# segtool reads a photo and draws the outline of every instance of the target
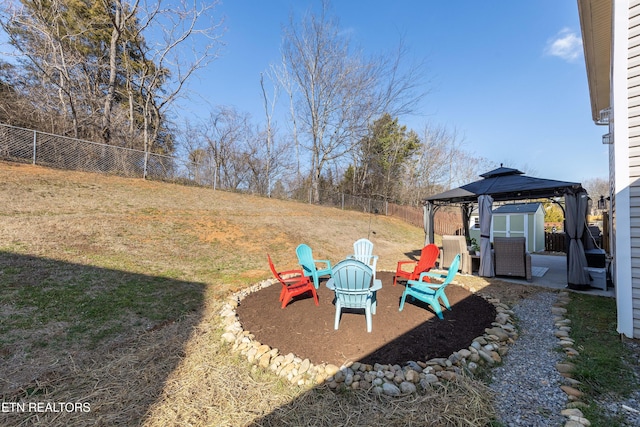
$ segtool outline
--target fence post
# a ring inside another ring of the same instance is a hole
[[[341,207],[343,211],[344,209],[344,193],[341,193],[341,200],[342,198]]]
[[[145,148],[144,158],[143,175],[143,179],[145,179],[147,178],[147,174],[148,156],[148,152]]]
[[[388,216],[388,201],[385,201],[385,216]]]
[[[37,138],[37,132],[35,129],[33,132],[33,157],[32,161],[33,165],[36,165],[36,156]]]

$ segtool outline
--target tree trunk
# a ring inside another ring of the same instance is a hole
[[[109,64],[109,78],[107,92],[104,103],[102,130],[102,136],[103,142],[107,144],[110,142],[111,134],[111,120],[113,101],[115,96],[115,92],[117,69],[117,45],[120,37],[121,15],[121,5],[120,1],[116,1],[115,10],[115,14],[113,18],[113,27],[110,41]]]

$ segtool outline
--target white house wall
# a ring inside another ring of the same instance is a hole
[[[628,58],[629,59],[627,76],[628,98],[628,110],[629,148],[628,152],[629,166],[630,227],[631,231],[631,273],[632,277],[633,333],[635,337],[640,336],[640,210],[640,0],[634,0],[629,3]]]
[[[637,187],[636,181],[640,176],[640,170],[637,165],[631,168],[633,153],[640,144],[637,132],[640,114],[638,97],[632,95],[636,92],[629,89],[629,85],[634,84],[640,68],[640,57],[634,56],[640,35],[639,28],[633,24],[640,15],[640,0],[619,0],[613,2],[613,35],[611,89],[612,114],[615,170],[614,175],[614,226],[615,285],[618,313],[618,332],[630,337],[640,338],[640,320],[638,291],[640,283],[640,234],[635,233],[638,228],[630,226],[639,218],[640,198],[636,195],[632,196],[632,187]]]

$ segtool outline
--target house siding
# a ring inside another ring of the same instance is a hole
[[[640,0],[629,0],[628,37],[628,64],[627,79],[628,133],[629,183],[631,239],[631,266],[632,288],[633,332],[633,337],[640,337],[640,76]]]

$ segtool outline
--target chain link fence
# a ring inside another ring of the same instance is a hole
[[[0,123],[0,159],[55,168],[109,174],[128,177],[167,181],[190,185],[213,186],[214,180],[214,165],[210,162],[200,164],[177,157],[161,155],[142,151],[51,134],[7,125]],[[341,193],[323,191],[321,195],[321,204],[343,209],[398,217],[418,227],[423,227],[422,208],[398,205],[384,201]],[[460,228],[459,224],[451,224],[448,228]],[[312,202],[310,191],[308,202]]]
[[[6,160],[63,169],[112,174],[121,176],[134,177],[141,177],[160,180],[170,180],[189,179],[189,169],[178,158],[110,145],[98,143],[31,130],[5,125],[0,125],[0,158]]]

